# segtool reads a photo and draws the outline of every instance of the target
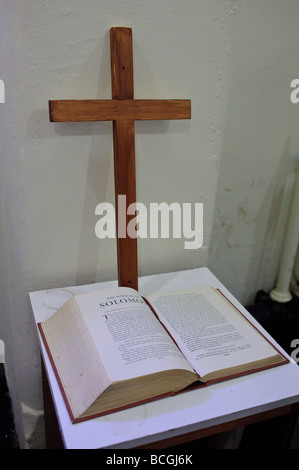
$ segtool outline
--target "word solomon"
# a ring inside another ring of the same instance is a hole
[[[170,222],[172,218],[172,234],[173,238],[184,238],[192,241],[184,241],[184,249],[197,249],[201,247],[203,242],[203,203],[194,203],[194,212],[192,215],[192,203],[183,203],[182,206],[178,203],[174,202],[169,205],[166,203],[150,203],[149,214],[144,204],[138,202],[130,204],[126,210],[126,195],[118,195],[117,218],[118,238],[124,238],[128,235],[131,238],[159,238],[170,238]],[[96,236],[101,239],[116,237],[116,218],[114,206],[110,203],[105,202],[97,205],[95,210],[95,214],[101,216],[96,224],[95,229]],[[126,222],[126,215],[136,216],[128,221],[128,225]]]

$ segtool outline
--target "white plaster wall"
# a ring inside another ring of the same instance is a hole
[[[111,26],[128,26],[133,28],[135,85],[135,98],[190,98],[192,102],[192,121],[136,123],[137,194],[139,202],[204,202],[204,246],[198,250],[184,250],[183,240],[140,240],[139,271],[141,275],[202,266],[207,264],[209,244],[218,177],[233,44],[239,0],[129,0],[63,0],[0,0],[1,42],[1,75],[6,87],[6,102],[0,109],[1,154],[0,195],[1,293],[0,336],[5,341],[7,370],[13,400],[17,429],[22,446],[39,447],[43,445],[42,418],[42,403],[38,347],[28,297],[29,291],[117,278],[115,240],[98,240],[95,235],[95,209],[98,202],[114,202],[111,123],[52,124],[48,120],[48,99],[89,98],[111,98],[110,77],[109,30]]]
[[[299,153],[299,104],[293,104],[290,99],[291,90],[290,85],[292,80],[299,77],[298,45],[299,41],[299,2],[295,0],[242,0],[240,6],[240,14],[230,90],[228,111],[225,123],[224,141],[220,175],[210,248],[208,265],[244,305],[251,304],[258,289],[271,290],[275,284],[284,232],[289,199],[294,179],[293,172]]]

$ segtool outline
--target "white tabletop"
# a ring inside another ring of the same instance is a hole
[[[120,448],[131,448],[205,428],[298,402],[299,402],[299,367],[291,358],[289,364],[284,365],[264,371],[233,379],[172,397],[166,398],[77,424],[72,424],[44,346],[40,338],[41,349],[60,428],[65,448],[73,449]],[[263,333],[267,337],[287,356],[287,355],[207,268],[201,268],[184,271],[148,276],[139,278],[139,292],[145,296],[153,292],[187,288],[207,284],[220,289]],[[118,282],[114,281],[74,287],[70,287],[30,293],[30,298],[36,323],[46,319],[74,294],[116,286]]]

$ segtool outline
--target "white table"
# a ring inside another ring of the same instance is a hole
[[[290,363],[279,367],[237,378],[172,397],[159,400],[143,405],[77,424],[71,424],[59,387],[43,344],[40,338],[41,351],[45,370],[54,405],[58,423],[64,447],[69,449],[124,448],[131,448],[143,446],[153,448],[168,446],[176,438],[178,442],[184,442],[270,417],[289,413],[294,409],[293,405],[299,402],[299,367],[290,358]],[[200,268],[191,270],[148,276],[139,278],[139,292],[145,296],[151,292],[186,288],[206,284],[219,288],[266,336],[270,337],[253,318],[207,268]],[[71,296],[75,294],[116,286],[117,281],[81,286],[64,288],[30,293],[30,298],[36,323],[45,320]],[[45,417],[46,425],[51,426],[50,411],[45,409]],[[271,338],[273,343],[281,350],[280,346]]]

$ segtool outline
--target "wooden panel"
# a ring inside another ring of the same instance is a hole
[[[218,434],[255,423],[276,417],[285,415],[289,415],[291,420],[295,409],[296,411],[295,405],[287,405],[280,408],[259,413],[246,417],[234,420],[221,424],[216,425],[206,428],[176,436],[149,444],[135,448],[146,449],[163,449],[193,441],[206,437]]]
[[[54,100],[49,102],[50,110],[50,120],[53,122],[71,122],[92,121],[137,120],[162,120],[185,119],[190,119],[191,115],[191,104],[190,100],[119,100]]]

